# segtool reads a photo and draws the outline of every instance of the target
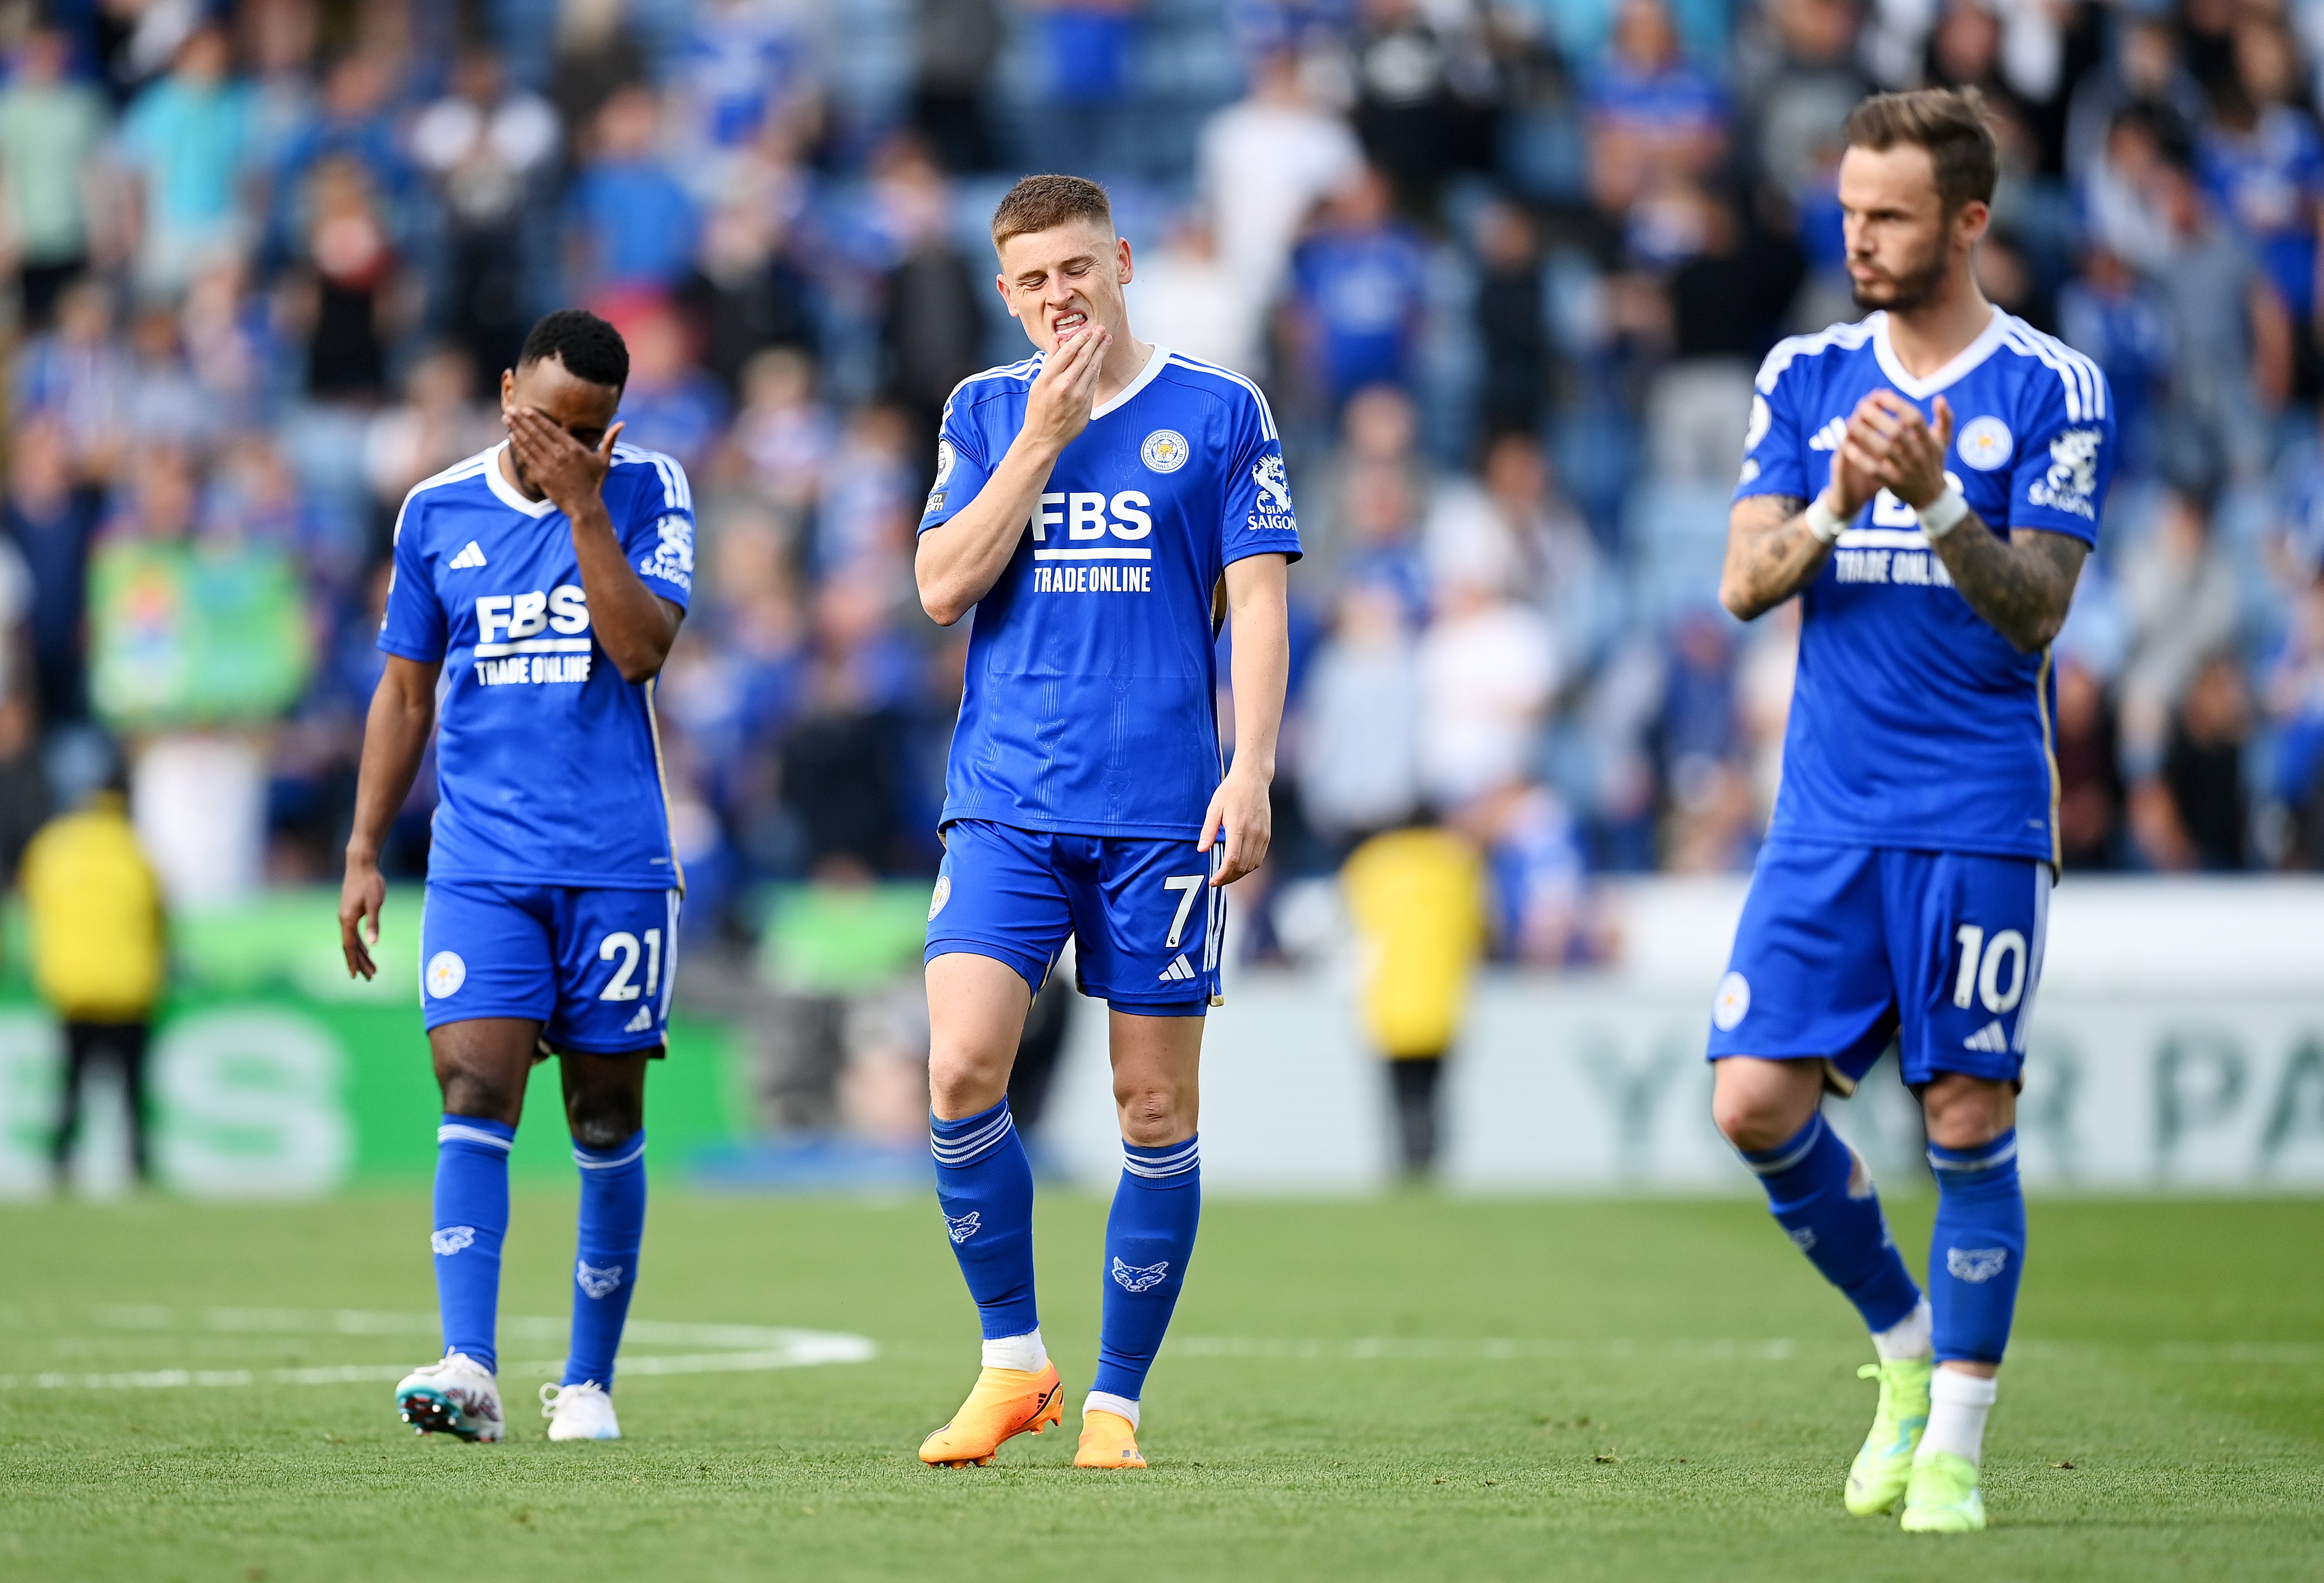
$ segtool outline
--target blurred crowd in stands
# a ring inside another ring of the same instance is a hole
[[[0,6],[0,260],[12,290],[0,587],[0,853],[128,759],[138,826],[177,900],[337,877],[396,506],[412,483],[497,439],[496,382],[534,315],[569,302],[595,307],[629,337],[628,437],[685,462],[700,511],[696,603],[658,694],[693,926],[747,934],[768,883],[927,876],[966,638],[919,614],[909,565],[942,401],[962,376],[1026,351],[991,287],[990,207],[1017,174],[1061,168],[1106,180],[1139,261],[1130,302],[1139,333],[1259,377],[1283,426],[1304,535],[1272,880],[1327,875],[1366,834],[1434,819],[1484,853],[1496,954],[1550,965],[1591,958],[1594,876],[1748,869],[1777,782],[1797,606],[1739,627],[1713,598],[1753,368],[1777,336],[1850,318],[1833,189],[1844,113],[1878,87],[1976,85],[1993,111],[2006,168],[1980,267],[1988,295],[2104,365],[2123,421],[2119,480],[2058,658],[2058,755],[2070,867],[2174,871],[2324,867],[2324,326],[2319,322],[2324,2],[2307,0],[49,0]],[[391,862],[420,872],[429,799],[423,775]],[[1297,950],[1296,932],[1254,908],[1250,950]]]

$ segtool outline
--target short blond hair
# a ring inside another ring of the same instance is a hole
[[[1109,196],[1098,183],[1072,175],[1045,174],[1023,177],[1001,201],[991,219],[991,239],[997,252],[1014,236],[1043,232],[1081,218],[1094,221],[1111,232],[1113,224]]]

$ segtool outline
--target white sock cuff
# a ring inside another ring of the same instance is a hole
[[[1871,1337],[1877,1354],[1884,1362],[1927,1358],[1932,1355],[1932,1311],[1928,1299],[1924,1295],[1905,1317],[1886,1330],[1873,1332]]]
[[[1935,1370],[1931,1385],[1932,1401],[1969,1407],[1989,1408],[1997,1399],[1997,1381],[1994,1378],[1974,1376],[1960,1370],[1940,1367]]]
[[[1139,1425],[1139,1403],[1114,1394],[1093,1390],[1085,1396],[1083,1413],[1085,1418],[1093,1410],[1111,1413],[1128,1421],[1135,1431]]]
[[[1019,1336],[984,1339],[982,1345],[982,1367],[1005,1368],[1028,1373],[1037,1372],[1046,1367],[1049,1360],[1040,1330],[1037,1328]]]

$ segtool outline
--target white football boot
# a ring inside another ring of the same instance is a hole
[[[448,1433],[465,1440],[496,1442],[505,1438],[502,1402],[493,1375],[468,1355],[453,1350],[438,1361],[411,1371],[395,1388],[399,1414],[420,1434]]]
[[[621,1431],[608,1393],[594,1380],[566,1386],[544,1384],[540,1390],[543,1417],[550,1422],[546,1437],[551,1440],[610,1440],[621,1439]]]

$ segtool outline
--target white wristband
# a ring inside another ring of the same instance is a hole
[[[1933,543],[1951,531],[1969,512],[1970,509],[1960,489],[1949,486],[1935,501],[1916,511],[1917,520],[1929,539]]]
[[[1820,493],[1808,505],[1804,513],[1806,527],[1813,538],[1828,546],[1835,542],[1846,527],[1846,521],[1835,514],[1827,504],[1823,494]]]

